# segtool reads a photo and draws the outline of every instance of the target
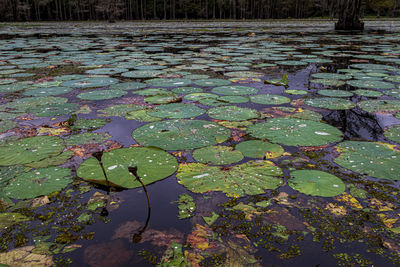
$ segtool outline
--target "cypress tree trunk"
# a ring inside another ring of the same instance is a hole
[[[336,6],[335,10],[338,17],[338,21],[335,25],[335,30],[364,30],[364,24],[361,20],[362,11],[361,6],[362,8],[362,0],[332,0],[336,2]]]

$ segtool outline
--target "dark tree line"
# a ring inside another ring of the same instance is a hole
[[[351,18],[354,14],[348,11],[357,7],[357,11],[361,16],[361,11],[379,16],[385,15],[396,16],[400,13],[400,0],[0,0],[0,21],[29,21],[52,20],[60,21],[69,20],[135,20],[158,19],[259,19],[282,18],[302,18],[326,16],[339,17],[344,9],[346,13],[345,20]]]

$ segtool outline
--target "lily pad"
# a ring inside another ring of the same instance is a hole
[[[257,110],[248,108],[243,108],[235,106],[224,106],[222,107],[216,107],[209,110],[208,110],[207,114],[212,118],[219,120],[240,121],[255,119],[260,117],[260,114]]]
[[[278,95],[268,94],[260,94],[258,95],[250,96],[250,101],[254,103],[268,105],[278,105],[288,103],[290,102],[290,99],[286,97]]]
[[[211,163],[217,165],[227,165],[241,161],[244,158],[241,152],[237,150],[233,150],[233,147],[221,146],[212,146],[210,147],[206,147],[197,149],[193,152],[193,156],[196,161],[203,163]]]
[[[145,102],[153,104],[166,104],[180,101],[181,99],[178,95],[172,92],[162,92],[164,93],[159,93],[155,95],[146,97],[144,100],[145,100]]]
[[[103,127],[105,125],[109,122],[108,120],[104,119],[80,119],[75,122],[74,123],[72,127],[71,125],[71,129],[81,129],[90,130]]]
[[[395,112],[400,111],[400,101],[398,100],[365,100],[367,101],[362,101],[358,103],[358,106],[363,110],[367,112],[373,113],[380,112]]]
[[[111,89],[107,89],[109,90],[97,90],[86,92],[81,93],[76,96],[79,98],[85,100],[104,100],[108,99],[117,98],[127,94],[127,92],[123,90]]]
[[[122,148],[103,153],[102,160],[107,176],[109,182],[117,186],[125,188],[132,188],[141,187],[140,182],[128,171],[128,167],[138,167],[137,171],[138,175],[144,184],[149,184],[167,177],[171,175],[176,171],[178,164],[175,158],[168,153],[158,148],[142,147],[135,147],[131,148]],[[106,182],[102,169],[97,160],[93,156],[83,162],[79,167],[77,171],[78,176],[88,181],[105,184]]]
[[[281,178],[283,175],[282,170],[271,162],[267,161],[249,161],[249,162],[239,165],[234,166],[228,170],[224,170],[218,167],[211,166],[201,163],[194,163],[182,164],[180,165],[176,176],[179,183],[183,185],[189,190],[196,193],[204,193],[210,191],[221,191],[231,197],[240,197],[248,195],[264,194],[266,189],[275,189],[284,183]]]
[[[57,166],[63,164],[74,155],[74,152],[70,151],[65,151],[58,155],[48,158],[46,158],[40,161],[37,161],[25,164],[25,166],[27,166],[33,168],[44,168],[50,166]]]
[[[110,89],[117,90],[125,90],[127,91],[132,90],[136,90],[141,89],[147,87],[147,84],[139,82],[123,82],[125,83],[112,84],[110,87]]]
[[[298,170],[290,173],[291,177],[288,181],[288,185],[295,190],[305,194],[313,196],[330,197],[338,196],[344,192],[346,188],[342,180],[335,176],[331,174],[324,172],[316,170]]]
[[[31,137],[9,142],[1,146],[0,147],[0,166],[7,166],[21,164],[25,164],[33,162],[42,160],[46,158],[53,157],[61,153],[65,147],[61,138],[53,136],[37,136],[35,137]]]
[[[355,107],[355,104],[349,100],[340,98],[332,97],[322,97],[320,98],[313,98],[309,99],[304,102],[305,104],[313,107],[322,108],[333,110],[342,110],[351,109]]]
[[[198,148],[217,144],[226,141],[230,136],[230,131],[226,128],[212,122],[200,120],[169,120],[167,121],[163,121],[151,123],[140,127],[133,131],[132,135],[135,140],[142,145],[159,147],[168,150],[181,150]]]
[[[336,128],[327,124],[309,120],[290,118],[273,118],[264,123],[258,123],[249,127],[248,132],[254,137],[262,139],[267,139],[274,143],[278,143],[290,146],[317,146],[326,145],[330,143],[337,142],[342,139],[342,133]]]
[[[360,96],[373,97],[378,97],[382,96],[382,93],[377,91],[372,90],[358,89],[354,91],[352,91],[356,94]]]
[[[24,92],[24,95],[31,96],[50,96],[66,94],[72,90],[72,88],[68,87],[64,87],[58,86],[60,87],[50,87],[40,88],[36,88],[32,90],[28,90]]]
[[[172,89],[172,93],[173,92],[177,94],[185,94],[183,95],[194,93],[199,93],[203,92],[203,89],[195,87],[180,87]]]
[[[355,87],[359,88],[376,89],[392,89],[396,87],[392,84],[392,83],[366,79],[364,80],[355,80],[347,81],[347,84],[352,86]]]
[[[78,88],[88,88],[99,87],[103,87],[118,83],[119,81],[118,79],[106,77],[87,77],[89,78],[84,78],[75,80],[71,80],[61,83],[61,86],[67,87]]]
[[[349,97],[353,96],[353,93],[349,92],[350,91],[338,90],[320,90],[319,89],[318,94],[325,96],[332,97]]]
[[[186,194],[182,194],[179,196],[178,205],[178,218],[181,219],[186,219],[194,216],[194,213],[196,209],[196,205],[193,198],[190,195]]]
[[[58,191],[62,189],[72,182],[71,170],[66,168],[52,167],[37,169],[36,170],[18,175],[13,179],[9,183],[4,189],[4,191],[8,197],[16,199],[29,199],[34,198],[38,196],[47,195],[53,192]]]
[[[0,213],[0,229],[2,230],[7,227],[29,220],[29,218],[19,213],[7,212],[5,213]]]
[[[106,133],[82,133],[84,134],[80,134],[74,135],[65,140],[65,144],[68,146],[75,146],[83,144],[94,144],[101,143],[105,141],[111,137],[111,136]]]
[[[160,118],[176,119],[181,118],[194,118],[201,115],[205,113],[205,110],[200,108],[193,104],[173,103],[172,104],[162,105],[154,107],[153,111],[147,113],[149,114],[149,115]]]
[[[399,144],[400,144],[400,125],[394,125],[387,128],[384,133],[385,137]]]
[[[48,117],[64,115],[68,115],[73,113],[79,109],[79,105],[75,103],[65,103],[63,104],[59,104],[43,105],[36,107],[29,108],[27,111],[33,114],[38,117]]]
[[[247,95],[254,94],[258,92],[258,89],[253,87],[245,86],[236,86],[232,85],[234,86],[222,86],[216,87],[211,91],[214,93],[222,95]]]
[[[250,141],[245,141],[240,143],[236,145],[235,149],[241,152],[244,156],[252,158],[263,159],[264,157],[267,158],[276,158],[280,156],[284,153],[284,149],[279,145],[277,144],[273,144],[259,140],[248,140]]]
[[[147,83],[155,87],[178,87],[190,85],[192,82],[191,80],[187,79],[177,78],[173,79],[161,78],[156,78],[154,79],[146,80],[146,84]]]
[[[337,150],[341,153],[334,161],[338,164],[357,173],[358,173],[382,179],[395,180],[400,180],[400,152],[394,148],[394,146],[389,144],[373,142],[345,141],[336,146]]]
[[[231,84],[231,81],[222,79],[198,79],[200,80],[195,80],[194,83],[195,84],[199,86],[225,86]]]
[[[134,111],[141,110],[146,108],[146,106],[139,105],[133,104],[121,104],[117,105],[113,105],[101,110],[99,110],[99,112],[103,113],[98,116],[124,116],[128,114],[129,112]]]

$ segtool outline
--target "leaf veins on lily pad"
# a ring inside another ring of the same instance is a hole
[[[194,163],[182,164],[180,165],[176,176],[179,183],[183,185],[189,190],[196,193],[202,193],[210,191],[221,191],[228,196],[239,197],[247,195],[255,195],[265,193],[265,189],[275,189],[284,183],[281,178],[283,175],[282,170],[269,161],[250,161],[246,163],[234,166],[226,170],[219,167],[210,166],[200,163]]]
[[[204,163],[211,163],[217,165],[227,165],[241,161],[244,158],[241,152],[237,150],[233,150],[233,147],[221,146],[212,146],[210,147],[206,147],[197,149],[193,152],[193,156],[196,161]]]

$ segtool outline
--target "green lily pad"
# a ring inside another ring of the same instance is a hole
[[[328,79],[313,79],[309,81],[313,83],[315,83],[322,84],[327,86],[331,86],[338,87],[345,85],[345,81],[340,80]]]
[[[351,109],[355,107],[355,104],[349,100],[340,98],[330,97],[322,97],[320,98],[313,98],[309,99],[304,102],[305,104],[313,107],[322,108],[333,110],[342,110]]]
[[[333,197],[341,194],[345,191],[346,187],[342,180],[335,176],[331,174],[324,172],[316,170],[299,170],[291,172],[291,179],[288,180],[288,185],[295,190],[308,195],[314,196],[329,197]]]
[[[160,118],[149,115],[149,110],[145,109],[142,110],[132,111],[128,113],[125,117],[126,119],[131,120],[135,120],[139,122],[150,122],[159,121],[162,119]]]
[[[318,94],[325,96],[332,97],[349,97],[353,96],[353,93],[349,92],[350,91],[338,90],[320,90],[319,89]]]
[[[163,121],[151,123],[140,127],[133,131],[132,135],[135,140],[142,145],[159,147],[168,150],[181,150],[198,148],[217,144],[226,141],[230,136],[230,131],[226,128],[212,122],[200,120],[169,120],[167,121]]]
[[[135,70],[137,71],[132,71],[126,72],[121,74],[122,77],[133,78],[152,78],[156,77],[161,74],[165,72],[161,70]]]
[[[376,89],[392,89],[396,87],[392,84],[392,83],[366,79],[364,80],[355,80],[347,81],[347,84],[351,86],[359,88]]]
[[[281,61],[277,61],[276,64],[286,66],[301,66],[308,65],[308,63],[306,62],[301,61],[287,60],[283,60]]]
[[[356,89],[358,90],[352,91],[356,94],[360,96],[373,97],[378,97],[382,96],[382,93],[377,91],[361,89]]]
[[[135,91],[132,93],[142,96],[153,96],[159,94],[168,93],[166,94],[170,93],[170,92],[163,88],[149,88],[151,89],[147,89]]]
[[[245,86],[236,86],[232,85],[234,86],[221,86],[213,88],[212,92],[217,94],[224,95],[247,95],[254,94],[258,92],[258,89],[253,87]]]
[[[249,99],[248,97],[238,96],[220,96],[222,97],[218,97],[218,100],[223,102],[230,103],[246,103],[250,100]]]
[[[0,110],[4,111],[10,109],[12,110],[9,112],[26,112],[28,109],[33,108],[39,108],[39,106],[57,105],[61,105],[66,103],[68,100],[67,98],[59,97],[47,96],[49,97],[32,97],[20,98],[11,102],[9,102],[0,106]]]
[[[194,83],[195,84],[199,86],[225,86],[231,84],[231,81],[222,79],[198,79],[200,80],[195,80]]]
[[[93,144],[102,143],[111,137],[111,136],[106,133],[82,133],[84,134],[80,134],[74,135],[64,140],[66,145],[69,146],[75,146],[85,144]]]
[[[287,86],[289,82],[288,75],[286,74],[279,80],[265,80],[264,83],[266,84],[270,84],[278,86]]]
[[[104,119],[80,119],[75,122],[74,123],[72,127],[71,125],[71,129],[81,129],[90,130],[103,127],[105,125],[109,122],[108,120]]]
[[[290,102],[290,99],[286,97],[278,95],[268,94],[260,94],[258,95],[250,96],[250,101],[254,103],[268,105],[278,105],[288,103]]]
[[[333,161],[338,164],[357,173],[358,173],[382,179],[395,180],[400,180],[400,152],[391,145],[383,143],[371,142],[346,141],[337,145],[336,148],[342,154]]]
[[[267,139],[274,143],[278,143],[290,146],[319,146],[340,141],[342,138],[342,133],[336,128],[327,124],[309,120],[290,118],[273,118],[264,123],[258,123],[249,127],[248,132],[253,136],[260,139]]]
[[[171,90],[171,91],[177,94],[182,94],[187,95],[185,94],[199,93],[203,92],[203,89],[195,87],[178,87]]]
[[[146,80],[146,84],[147,83],[155,87],[178,87],[190,85],[192,82],[191,80],[187,79],[177,78],[173,79],[161,78],[156,78],[154,79]]]
[[[243,108],[235,106],[225,106],[221,107],[216,107],[208,110],[207,114],[212,118],[219,120],[240,121],[255,119],[260,117],[260,113],[257,110],[248,108]]]
[[[117,90],[125,90],[127,91],[132,90],[136,90],[141,89],[147,87],[147,84],[139,82],[123,82],[125,83],[112,84],[110,87],[110,89]]]
[[[172,92],[162,92],[164,93],[159,93],[155,95],[146,97],[144,100],[145,100],[145,102],[153,104],[166,104],[176,102],[182,99],[176,94]]]
[[[347,80],[352,79],[352,75],[346,74],[328,73],[315,73],[311,75],[313,76],[311,77],[319,79],[337,80]]]
[[[13,121],[9,120],[3,120],[5,121],[0,121],[0,133],[7,131],[16,127],[17,125],[17,123]]]
[[[257,72],[247,71],[237,71],[233,72],[228,72],[224,73],[225,76],[239,78],[260,78],[264,76],[265,74]]]
[[[98,68],[94,69],[88,70],[85,72],[92,75],[112,75],[128,71],[128,69],[122,68]]]
[[[18,175],[13,179],[9,183],[4,189],[4,191],[8,197],[16,199],[29,199],[34,198],[38,196],[47,195],[53,192],[58,191],[66,187],[72,180],[71,170],[66,168],[52,167],[37,169],[36,170]]]
[[[0,213],[0,229],[2,230],[7,227],[29,220],[29,218],[19,213],[7,212],[5,213]]]
[[[304,95],[309,94],[306,91],[302,90],[289,89],[287,90],[286,90],[283,92],[289,94],[294,95]]]
[[[358,107],[367,112],[373,113],[378,112],[395,112],[400,111],[400,101],[398,100],[365,100],[367,101],[362,101],[358,103]]]
[[[79,105],[75,103],[65,103],[63,104],[59,104],[43,105],[36,107],[29,108],[27,111],[33,114],[38,117],[50,117],[64,115],[68,115],[73,113],[79,109]]]
[[[277,144],[273,144],[259,140],[248,140],[250,141],[245,141],[240,143],[236,145],[235,149],[241,152],[244,156],[252,158],[263,159],[264,157],[267,158],[276,158],[280,156],[284,153],[284,149],[279,145]]]
[[[160,149],[147,147],[135,147],[131,148],[122,148],[103,153],[102,160],[107,176],[109,182],[120,187],[127,188],[134,188],[141,187],[140,182],[128,171],[128,167],[138,167],[137,171],[138,175],[144,184],[149,184],[167,177],[171,175],[176,171],[178,164],[175,157]],[[103,184],[107,184],[102,169],[97,160],[93,156],[83,162],[79,167],[77,171],[77,175],[85,180]]]
[[[146,107],[141,105],[131,104],[120,104],[118,105],[113,105],[101,110],[99,110],[99,112],[103,113],[98,115],[100,116],[118,116],[118,117],[127,115],[129,112],[134,111],[145,109]]]
[[[172,104],[162,105],[154,107],[154,109],[150,112],[148,112],[149,115],[160,118],[176,119],[181,118],[194,118],[201,115],[205,113],[205,110],[200,108],[193,104],[173,103]]]
[[[227,165],[241,161],[244,158],[241,152],[237,150],[233,150],[233,147],[221,146],[212,146],[208,147],[197,149],[193,152],[193,158],[197,161],[203,163],[211,163],[217,165]]]
[[[81,93],[76,96],[79,98],[85,100],[104,100],[108,99],[117,98],[127,94],[127,92],[123,90],[111,89],[107,89],[109,90],[97,90],[86,92]]]
[[[191,101],[199,101],[203,99],[216,98],[218,98],[218,95],[209,93],[192,93],[185,96],[184,95],[184,99]]]
[[[106,77],[87,77],[89,78],[84,78],[75,80],[71,80],[61,83],[61,86],[67,87],[78,88],[86,88],[103,87],[118,83],[119,81],[118,79]]]
[[[32,90],[28,90],[24,92],[24,95],[31,96],[51,96],[65,94],[71,91],[73,89],[69,87],[64,87],[58,86],[60,87],[51,87],[37,88]]]
[[[267,161],[249,161],[249,162],[239,165],[234,166],[228,170],[223,170],[218,167],[210,166],[200,163],[194,163],[182,164],[180,165],[176,176],[179,183],[183,185],[189,190],[196,193],[204,193],[210,191],[221,191],[231,197],[241,197],[247,195],[264,194],[266,189],[275,189],[284,183],[281,178],[283,174],[280,168],[276,166],[271,162]]]
[[[400,144],[400,125],[394,125],[389,127],[384,131],[384,133],[385,137],[399,144]]]
[[[74,155],[74,152],[70,151],[65,151],[58,155],[48,158],[46,158],[40,161],[37,161],[25,164],[25,166],[27,166],[33,168],[44,168],[50,166],[57,166],[63,164]]]
[[[21,164],[25,164],[33,162],[42,160],[46,158],[53,157],[61,153],[65,147],[61,138],[52,136],[37,136],[35,137],[31,137],[9,142],[1,146],[0,147],[0,166],[5,166]]]

